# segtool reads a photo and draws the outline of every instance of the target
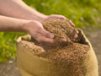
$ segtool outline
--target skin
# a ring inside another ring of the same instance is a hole
[[[34,38],[38,41],[41,42],[47,42],[52,43],[53,41],[53,39],[52,39],[54,35],[50,33],[43,28],[41,23],[35,20],[27,20],[14,18],[2,16],[0,16],[0,31],[5,32],[13,32],[11,31],[16,32],[27,32],[28,33]]]
[[[40,13],[34,9],[25,4],[22,0],[0,0],[0,13],[3,15],[11,17],[23,19],[32,20],[36,20],[40,22],[46,18],[49,17],[45,15],[41,13]]]
[[[47,42],[51,43],[53,42],[53,38],[55,36],[51,33],[50,33],[44,29],[41,23],[42,21],[48,17],[48,16],[45,15],[40,13],[34,9],[33,9],[27,5],[21,0],[0,0],[0,31],[3,32],[11,32],[11,31],[15,32],[13,31],[18,32],[26,32],[28,33],[34,38],[38,41],[41,42]]]

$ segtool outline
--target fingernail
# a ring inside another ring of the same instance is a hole
[[[70,20],[68,21],[71,26],[74,27],[76,25]]]

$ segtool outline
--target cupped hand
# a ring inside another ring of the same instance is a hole
[[[33,38],[39,42],[41,42],[52,43],[53,41],[54,35],[51,33],[45,30],[40,22],[33,20],[34,21],[29,21],[26,23],[25,23],[23,27],[25,31],[29,33]]]
[[[54,42],[53,37],[54,39],[54,34],[53,34],[49,32],[43,28],[42,22],[37,21],[33,20],[30,20],[26,22],[23,27],[24,31],[29,33],[33,38],[39,42],[45,43],[43,42],[48,43],[53,43]],[[55,17],[63,19],[66,19],[66,17],[62,15],[49,15],[51,16],[47,16],[43,21],[46,19],[51,17],[51,18],[55,16]],[[72,27],[73,26],[74,26],[72,22],[70,21],[69,21]]]
[[[52,15],[48,15],[50,16],[44,17],[46,18],[42,20],[45,20],[49,18],[55,18],[53,17],[57,18],[62,19],[67,19],[68,22],[70,26],[74,27],[75,25],[71,20],[62,15],[54,14]]]

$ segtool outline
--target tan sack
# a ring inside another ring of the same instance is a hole
[[[97,59],[96,57],[93,49],[90,42],[88,40],[84,34],[80,29],[79,32],[81,36],[82,36],[80,42],[81,40],[81,46],[85,46],[83,47],[78,48],[80,49],[76,49],[78,46],[73,50],[72,51],[70,47],[75,46],[75,44],[69,46],[65,48],[57,49],[60,51],[52,53],[51,52],[49,53],[44,54],[44,53],[46,50],[40,46],[39,46],[31,41],[30,39],[31,39],[29,35],[23,36],[18,38],[17,41],[17,64],[20,71],[22,75],[23,76],[98,76],[98,64]],[[89,48],[87,49],[86,50],[86,45]],[[66,51],[68,53],[62,53]],[[61,54],[61,53],[64,55],[63,57]],[[84,49],[84,51],[81,50]],[[54,49],[49,49],[52,50]],[[57,52],[57,54],[55,53]]]

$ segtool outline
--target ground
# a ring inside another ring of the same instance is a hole
[[[98,59],[99,65],[99,70],[100,76],[101,76],[101,71],[100,73],[101,69],[101,58],[100,60],[101,56],[101,29],[90,28],[88,29],[84,29],[84,31],[86,35],[91,42],[93,46]],[[16,67],[15,61],[16,62],[15,60],[11,60],[5,63],[1,63],[0,66],[0,76],[20,76],[20,74],[17,68]]]

